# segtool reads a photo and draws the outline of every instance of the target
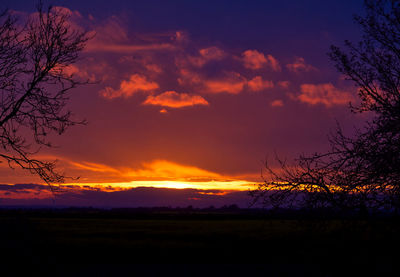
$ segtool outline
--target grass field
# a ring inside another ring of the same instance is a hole
[[[273,217],[266,217],[229,214],[183,214],[171,213],[143,215],[80,212],[76,213],[52,213],[31,211],[20,213],[3,212],[0,216],[0,226],[1,260],[3,264],[22,263],[55,275],[75,276],[80,274],[98,276],[102,274],[112,276],[115,272],[131,270],[134,263],[136,271],[162,276],[165,268],[186,269],[184,276],[208,276],[221,270],[229,275],[237,275],[268,276],[263,274],[268,272],[276,276],[293,276],[326,276],[370,274],[389,275],[399,270],[400,225],[398,219],[378,218],[361,219],[339,218],[323,219],[319,218]],[[182,266],[178,264],[190,264],[193,266]],[[205,268],[199,264],[208,264]]]

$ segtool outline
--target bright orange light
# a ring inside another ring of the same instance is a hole
[[[114,168],[106,165],[86,162],[70,162],[75,168],[80,170],[96,172],[96,174],[102,173],[111,176],[115,176],[115,179],[111,178],[95,181],[89,178],[84,182],[67,184],[65,185],[89,186],[91,187],[98,186],[102,189],[108,186],[115,188],[130,189],[128,188],[144,187],[165,188],[184,189],[188,188],[197,189],[236,190],[246,190],[254,188],[254,182],[246,181],[247,177],[225,176],[215,172],[210,171],[193,166],[180,164],[165,160],[155,160],[143,164],[139,167],[135,168],[129,167]]]
[[[63,185],[85,186],[96,187],[96,186],[103,187],[109,187],[125,189],[140,187],[168,188],[181,189],[193,189],[208,190],[212,189],[221,190],[242,190],[254,189],[254,184],[247,181],[242,180],[220,181],[206,181],[202,182],[184,181],[168,181],[164,180],[158,181],[148,181],[134,181],[126,182],[106,183],[102,184],[96,183],[68,183]]]

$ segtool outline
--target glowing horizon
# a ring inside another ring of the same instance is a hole
[[[189,181],[180,181],[162,180],[157,181],[137,181],[123,182],[109,183],[111,182],[103,183],[64,183],[60,186],[79,186],[106,187],[104,188],[110,187],[124,189],[134,188],[141,187],[164,188],[185,189],[215,190],[241,191],[245,191],[254,188],[255,183],[247,181],[242,180],[222,181],[206,181],[208,182],[196,181],[193,182]]]
[[[93,3],[75,0],[66,1],[56,0],[52,3],[58,11],[69,16],[68,23],[73,30],[87,30],[93,37],[80,54],[78,62],[63,69],[65,74],[72,74],[80,81],[91,80],[94,84],[74,88],[71,92],[67,107],[78,121],[86,119],[88,125],[71,127],[62,136],[48,134],[49,141],[58,147],[41,149],[35,157],[41,160],[57,161],[57,171],[68,177],[61,186],[75,188],[65,205],[83,197],[79,204],[101,205],[109,197],[117,197],[119,191],[128,199],[136,188],[166,188],[177,194],[184,194],[185,189],[219,191],[209,202],[228,201],[223,191],[231,191],[229,201],[240,202],[235,193],[247,198],[246,191],[263,182],[261,175],[265,160],[269,160],[274,169],[274,153],[290,161],[302,153],[322,151],[328,147],[326,136],[340,121],[344,130],[358,125],[364,119],[349,112],[348,102],[355,99],[357,89],[337,72],[326,55],[330,45],[338,45],[346,39],[356,39],[360,32],[352,21],[352,16],[362,9],[362,1],[313,1],[307,2],[288,0],[286,4],[272,1],[240,2],[229,6],[226,1],[155,1],[116,1],[111,10],[108,2],[98,1],[95,9]],[[0,203],[14,203],[9,199],[31,197],[33,204],[40,197],[51,197],[47,188],[38,177],[16,167],[13,171],[4,162],[0,164]],[[4,4],[18,16],[28,19],[35,11],[35,5],[28,6],[24,0],[3,0]],[[185,194],[183,204],[194,203],[203,196]],[[122,204],[132,204],[119,198]],[[145,203],[135,196],[137,203]]]

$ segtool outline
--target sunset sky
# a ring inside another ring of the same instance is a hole
[[[262,181],[261,172],[265,159],[274,157],[274,152],[290,160],[302,153],[321,151],[327,148],[327,136],[339,121],[347,131],[363,120],[363,115],[350,114],[348,107],[349,101],[356,101],[356,87],[337,72],[327,54],[331,44],[342,46],[345,39],[357,42],[361,32],[352,19],[353,14],[362,13],[362,0],[331,0],[233,1],[165,1],[80,1],[44,1],[70,15],[71,28],[88,31],[95,35],[81,54],[81,60],[68,69],[79,78],[92,80],[97,83],[72,90],[69,106],[78,119],[86,119],[89,125],[73,127],[61,136],[55,136],[52,140],[57,147],[42,150],[38,156],[43,159],[57,159],[60,170],[77,179],[68,179],[55,201],[57,205],[100,206],[217,206],[233,204],[244,206],[248,203],[247,190]],[[54,196],[39,178],[17,169],[11,171],[5,163],[0,163],[0,205],[54,205]],[[35,1],[2,0],[1,7],[17,11],[20,16],[27,16],[35,10]]]

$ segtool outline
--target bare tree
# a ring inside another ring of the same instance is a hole
[[[370,113],[372,119],[366,122],[362,129],[355,130],[355,136],[345,136],[340,127],[329,137],[330,150],[325,153],[318,153],[307,156],[300,156],[294,165],[288,165],[286,161],[276,158],[280,166],[278,170],[267,164],[265,182],[252,192],[255,201],[262,201],[265,205],[284,206],[328,207],[345,209],[350,208],[362,211],[373,208],[389,208],[397,210],[400,208],[400,2],[393,0],[366,0],[364,5],[366,9],[365,17],[355,16],[355,21],[361,26],[363,33],[362,41],[357,44],[345,41],[346,52],[337,46],[331,46],[330,57],[335,63],[338,71],[345,75],[347,79],[353,81],[358,89],[360,104],[349,106],[354,113]]]
[[[86,32],[71,28],[69,22],[69,15],[61,10],[51,7],[45,11],[39,3],[36,13],[24,19],[19,18],[7,11],[0,14],[0,144],[1,148],[0,156],[12,168],[16,166],[36,174],[48,184],[63,181],[64,176],[55,171],[55,161],[46,161],[37,159],[33,156],[44,146],[52,146],[46,137],[51,133],[63,134],[68,126],[85,123],[83,121],[73,121],[71,112],[65,109],[69,91],[79,85],[87,83],[87,81],[80,81],[72,74],[68,73],[67,67],[76,62],[80,52],[84,47],[89,38]]]

